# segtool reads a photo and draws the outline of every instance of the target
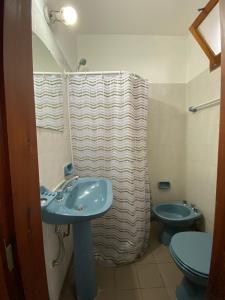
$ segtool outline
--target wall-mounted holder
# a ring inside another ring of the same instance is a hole
[[[65,178],[74,174],[74,168],[72,163],[69,163],[65,165],[64,168],[64,176]]]
[[[169,181],[162,181],[158,183],[158,188],[162,190],[167,190],[171,188],[171,185]]]

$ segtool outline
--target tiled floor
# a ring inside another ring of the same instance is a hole
[[[152,221],[151,234],[151,239],[150,237],[151,244],[149,250],[143,258],[132,264],[113,268],[97,266],[97,273],[98,293],[97,300],[175,300],[176,298],[175,294],[176,286],[180,283],[183,276],[171,259],[168,248],[158,243],[158,227],[156,223]],[[71,300],[75,299],[73,295],[73,286],[72,282],[73,278],[71,272],[69,272],[60,300]]]

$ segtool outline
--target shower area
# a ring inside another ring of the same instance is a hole
[[[71,155],[75,173],[81,177],[103,177],[111,180],[113,187],[113,201],[112,208],[102,217],[92,221],[92,230],[94,246],[94,255],[97,261],[104,265],[118,265],[133,262],[144,254],[149,245],[150,223],[150,186],[147,162],[147,131],[149,96],[149,82],[135,74],[123,71],[117,72],[78,72],[61,74],[57,72],[45,73],[34,73],[36,119],[38,130],[48,130],[49,134],[53,131],[56,136],[68,130],[69,134],[66,139],[71,148]],[[77,70],[86,64],[86,60],[82,59],[79,64]],[[46,134],[40,131],[39,135]]]

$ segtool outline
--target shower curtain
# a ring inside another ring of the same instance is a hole
[[[73,159],[76,170],[80,176],[104,177],[112,180],[113,188],[113,206],[106,215],[92,222],[95,255],[98,261],[108,264],[130,263],[143,254],[148,245],[150,226],[150,195],[147,162],[147,127],[148,105],[148,82],[129,73],[122,73],[114,76],[105,75],[70,75],[68,80],[69,102]]]

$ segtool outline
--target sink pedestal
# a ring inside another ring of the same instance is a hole
[[[79,222],[73,225],[74,252],[74,259],[75,281],[76,291],[78,300],[93,300],[96,296],[97,292],[96,283],[96,276],[95,263],[93,255],[93,249],[91,229],[91,221],[85,221],[83,222]]]

